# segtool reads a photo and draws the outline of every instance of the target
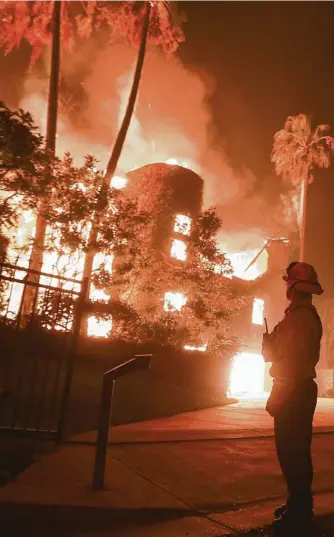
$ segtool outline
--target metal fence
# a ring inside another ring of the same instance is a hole
[[[0,428],[15,431],[26,431],[38,433],[46,433],[60,437],[64,434],[64,430],[77,345],[87,288],[87,282],[32,270],[20,266],[3,263],[0,267]]]

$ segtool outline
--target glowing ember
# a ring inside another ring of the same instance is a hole
[[[232,370],[230,378],[230,383],[229,390],[231,395],[240,395],[244,394],[251,395],[262,395],[264,391],[265,364],[262,355],[253,353],[243,352],[234,356]]]
[[[194,346],[185,345],[184,348],[185,350],[190,351],[194,351],[205,352],[207,349],[207,345],[203,345],[198,347]]]
[[[252,319],[252,323],[256,325],[263,325],[264,321],[264,300],[259,298],[254,298],[253,304]]]
[[[182,307],[186,304],[187,300],[187,299],[182,293],[178,292],[166,292],[164,296],[164,310],[167,311],[181,311]]]
[[[171,250],[171,256],[179,260],[184,261],[186,260],[187,254],[187,246],[183,241],[176,239],[174,239],[172,243]]]
[[[87,335],[91,337],[100,338],[108,338],[112,329],[112,321],[111,317],[108,319],[100,319],[94,316],[90,316],[88,319],[88,326]]]
[[[119,176],[113,176],[111,180],[111,186],[116,189],[122,189],[126,187],[128,181],[127,178]]]
[[[179,214],[177,214],[175,218],[174,231],[185,235],[190,235],[191,227],[191,222],[192,222],[191,218],[185,215]]]

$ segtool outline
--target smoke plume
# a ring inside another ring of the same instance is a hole
[[[139,94],[134,116],[119,164],[118,175],[149,163],[176,159],[180,164],[184,163],[202,176],[205,182],[205,206],[215,205],[223,219],[224,229],[221,238],[222,248],[228,251],[237,251],[261,247],[266,237],[279,232],[279,218],[276,203],[263,193],[258,191],[258,180],[249,169],[235,170],[230,163],[222,142],[213,146],[211,140],[214,119],[208,103],[215,89],[214,79],[206,73],[189,71],[177,57],[167,59],[156,50],[149,49],[146,56]],[[59,155],[69,150],[78,165],[82,164],[84,156],[88,154],[94,155],[101,162],[101,168],[105,169],[126,106],[136,59],[136,52],[127,45],[118,43],[101,48],[89,43],[72,55],[67,54],[62,61],[62,81],[66,87],[67,96],[60,111],[57,144],[57,151]],[[24,97],[19,106],[30,111],[38,125],[45,131],[46,105],[48,82],[36,68],[26,81]],[[277,178],[268,178],[268,183]]]

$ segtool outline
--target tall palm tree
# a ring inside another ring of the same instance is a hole
[[[55,154],[56,146],[57,123],[58,113],[59,89],[60,67],[61,22],[62,3],[60,0],[53,3],[52,22],[52,35],[51,58],[48,98],[47,121],[45,145],[48,152]],[[39,209],[36,219],[36,228],[34,240],[33,249],[30,260],[29,268],[37,271],[41,271],[43,262],[43,249],[47,224],[43,216],[43,211]]]
[[[142,27],[142,32],[136,67],[131,90],[129,96],[128,102],[124,117],[113,147],[104,178],[104,182],[102,186],[102,190],[109,189],[111,180],[116,170],[133,114],[138,92],[145,56],[147,39],[149,27],[152,5],[150,1],[146,1],[145,9]],[[94,250],[94,245],[97,238],[97,227],[93,225],[90,233],[89,242],[89,249],[86,255],[83,273],[83,277],[90,279],[92,272],[93,263],[95,251]],[[88,293],[89,295],[90,286],[88,286]]]
[[[312,129],[310,118],[304,114],[299,114],[287,118],[283,129],[279,130],[274,136],[274,140],[273,149],[271,155],[271,161],[275,164],[276,173],[289,182],[300,191],[300,261],[305,261],[305,246],[306,224],[307,205],[308,185],[313,182],[314,178],[313,173],[315,168],[329,168],[331,155],[334,151],[334,138],[327,134],[330,128],[329,125],[319,125],[314,129]]]

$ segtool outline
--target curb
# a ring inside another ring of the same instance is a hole
[[[243,432],[238,433],[234,430],[223,432],[215,431],[210,434],[203,434],[201,435],[197,432],[192,434],[188,430],[185,437],[179,433],[162,433],[154,438],[136,438],[127,440],[117,439],[109,439],[108,444],[110,446],[137,445],[165,444],[174,443],[212,442],[219,442],[235,440],[242,441],[250,440],[269,439],[274,438],[274,431],[271,430],[260,429],[252,431],[252,434]],[[83,445],[92,446],[96,445],[96,440],[82,440],[75,436],[63,442],[68,445]],[[334,434],[334,427],[319,427],[314,429],[313,436]]]

